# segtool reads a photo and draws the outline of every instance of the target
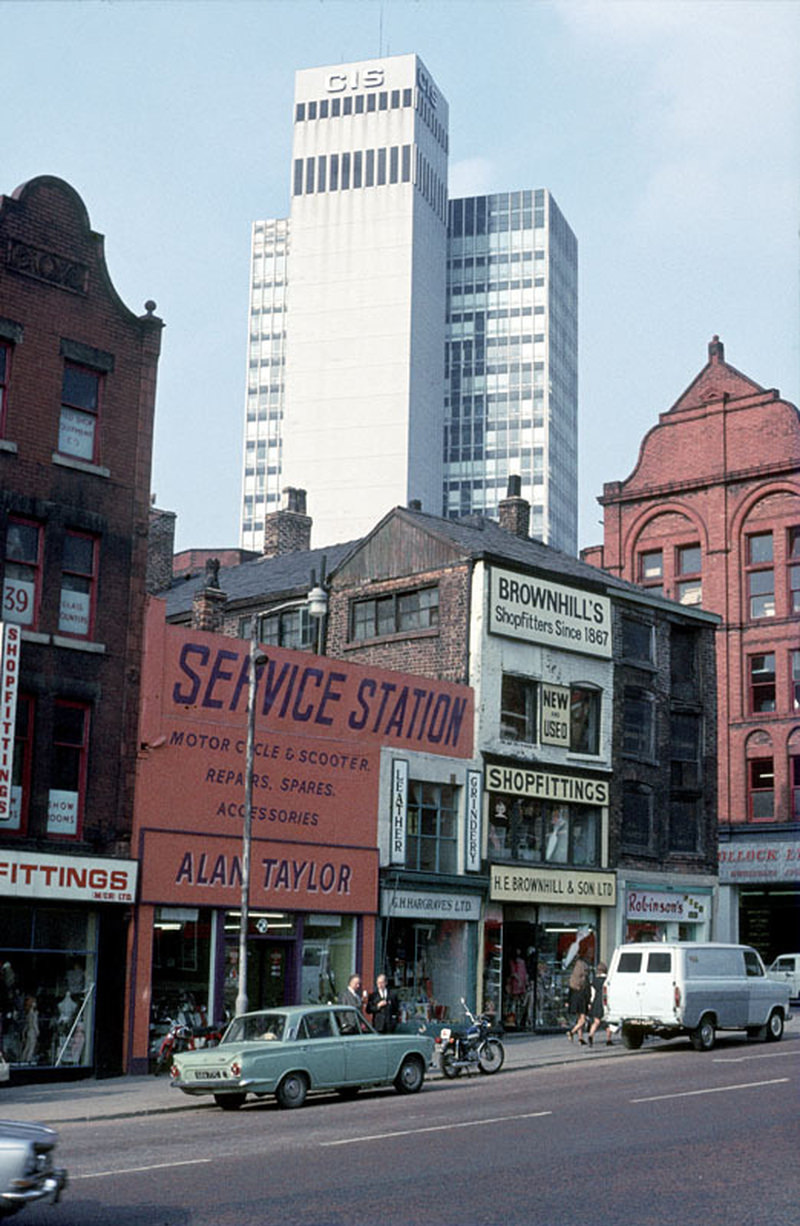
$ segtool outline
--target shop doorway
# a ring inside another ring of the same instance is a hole
[[[573,963],[579,956],[593,966],[596,959],[596,930],[593,923],[550,921],[532,911],[529,918],[508,915],[501,924],[496,917],[485,925],[486,1008],[496,1012],[499,1003],[504,1027],[510,1031],[556,1031],[566,1028],[569,979]]]
[[[291,1003],[287,996],[287,985],[292,982],[289,972],[289,967],[292,943],[273,939],[261,939],[249,942],[248,961],[248,999],[250,1009],[275,1007]]]
[[[294,941],[269,938],[251,938],[248,942],[247,971],[248,1010],[276,1007],[293,1003],[294,963]],[[229,1017],[235,1013],[236,981],[234,975],[226,985],[226,1010]],[[226,965],[235,968],[238,963],[238,946],[229,940],[226,951]]]

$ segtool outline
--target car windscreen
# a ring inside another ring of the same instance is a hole
[[[223,1038],[222,1042],[226,1044],[248,1041],[280,1041],[284,1038],[285,1022],[285,1015],[272,1012],[264,1012],[244,1015],[232,1020]]]

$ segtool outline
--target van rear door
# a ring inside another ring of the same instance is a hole
[[[646,957],[646,1001],[650,1016],[662,1023],[674,1024],[676,1018],[674,961],[679,955],[677,951],[667,948],[648,951]]]
[[[620,951],[609,989],[609,1011],[612,1017],[633,1020],[652,1020],[673,1024],[675,1019],[674,997],[673,950],[644,946],[640,949],[628,949]]]

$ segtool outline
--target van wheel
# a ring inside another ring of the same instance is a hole
[[[769,1018],[766,1028],[766,1041],[779,1041],[782,1037],[784,1029],[784,1021],[783,1014],[777,1009],[772,1012]]]
[[[644,1033],[640,1028],[623,1026],[621,1033],[623,1046],[630,1050],[637,1050],[642,1047]]]
[[[715,1044],[715,1028],[713,1018],[709,1015],[704,1015],[695,1029],[690,1032],[690,1037],[693,1048],[697,1051],[703,1051],[707,1052],[712,1050]]]

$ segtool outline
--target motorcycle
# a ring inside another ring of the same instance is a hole
[[[154,1051],[155,1063],[154,1071],[157,1075],[170,1069],[175,1054],[186,1051],[192,1051],[205,1047],[212,1047],[217,1045],[222,1037],[221,1032],[213,1027],[206,1026],[202,1027],[191,1026],[178,1019],[168,1019],[168,1028]]]
[[[492,1034],[492,1019],[487,1015],[476,1016],[470,1011],[463,997],[461,1001],[469,1024],[465,1027],[443,1027],[439,1035],[440,1051],[440,1067],[444,1076],[451,1079],[458,1077],[463,1069],[475,1069],[484,1074],[492,1074],[501,1070],[505,1057],[505,1049],[499,1038]]]

